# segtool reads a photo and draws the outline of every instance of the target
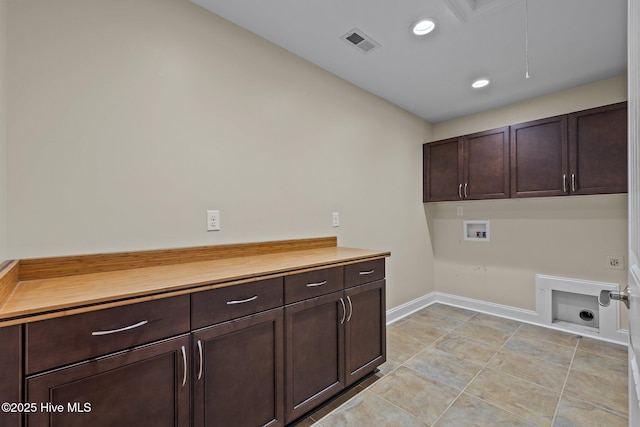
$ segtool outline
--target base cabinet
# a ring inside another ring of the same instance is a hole
[[[371,372],[386,360],[386,344],[384,259],[346,265],[341,282],[345,289],[285,306],[286,366],[286,403],[285,420],[289,423]],[[312,286],[326,281],[317,279],[305,285]]]
[[[287,424],[321,403],[344,388],[344,331],[343,324],[346,314],[342,291],[341,291],[289,305],[285,309],[286,327],[286,406],[285,417]]]
[[[35,402],[38,407],[25,418],[29,427],[46,427],[50,426],[79,427],[147,426],[162,427],[188,427],[190,423],[190,385],[188,370],[187,350],[189,346],[189,335],[182,336],[60,369],[26,378],[26,402]]]
[[[346,387],[367,375],[386,360],[386,337],[385,280],[375,282],[350,288],[345,291],[345,295],[349,304],[349,312],[345,324],[345,361]]]
[[[15,413],[0,413],[0,427],[105,427],[122,426],[185,427],[280,427],[295,420],[368,374],[385,361],[385,298],[384,259],[373,259],[334,267],[309,269],[299,273],[122,306],[34,322],[0,329],[0,397],[2,401],[36,405]]]
[[[279,308],[258,314],[209,327],[193,333],[194,379],[193,411],[194,427],[213,426],[255,427],[260,426],[284,426],[284,362],[283,309]]]
[[[17,403],[22,402],[22,390],[21,386],[22,380],[22,331],[20,325],[6,327],[0,328],[0,403],[8,402],[11,403]],[[15,412],[7,411],[0,411],[0,426],[14,426],[19,427],[21,424],[22,414],[16,410]]]

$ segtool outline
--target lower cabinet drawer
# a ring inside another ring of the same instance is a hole
[[[278,307],[283,304],[283,282],[281,277],[236,285],[234,285],[191,294],[191,323],[192,329],[196,329]]]
[[[380,280],[385,278],[385,259],[378,259],[376,260],[366,261],[345,266],[345,288],[356,286],[362,284]]]
[[[26,325],[25,330],[26,359],[25,370],[27,375],[147,343],[184,333],[189,331],[189,295],[179,296],[52,319],[35,322]]]
[[[344,286],[343,275],[343,267],[334,267],[290,275],[285,277],[285,304],[289,304],[323,295],[342,290]]]

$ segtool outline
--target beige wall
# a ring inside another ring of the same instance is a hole
[[[9,183],[8,187],[9,255],[14,258],[119,251],[338,235],[339,245],[389,250],[387,303],[390,308],[433,291],[433,259],[421,197],[421,144],[430,137],[431,127],[420,119],[219,18],[185,0],[10,0],[8,8],[8,141]],[[205,209],[221,209],[221,232],[205,232]],[[340,211],[341,228],[331,228],[332,211]]]
[[[8,257],[7,246],[7,174],[6,151],[6,86],[6,63],[5,59],[6,53],[6,0],[0,0],[0,262]]]
[[[584,196],[434,203],[425,204],[425,210],[432,224],[432,240],[435,259],[435,282],[437,291],[525,309],[535,309],[535,273],[625,284],[626,271],[605,269],[605,255],[627,255],[626,195]],[[472,116],[433,125],[433,135],[435,140],[622,101],[626,99],[626,78],[620,77],[539,98]],[[491,220],[491,242],[471,242],[463,240],[462,228],[463,220]],[[463,206],[463,216],[457,216],[457,206]]]

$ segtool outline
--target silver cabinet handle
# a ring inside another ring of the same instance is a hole
[[[181,346],[181,350],[183,359],[183,364],[184,372],[183,377],[182,386],[185,386],[187,378],[187,366],[186,351],[185,346]]]
[[[314,287],[321,286],[327,283],[327,280],[324,280],[324,281],[316,283],[310,283],[306,284],[306,287]]]
[[[576,190],[576,176],[575,174],[571,174],[571,187],[572,192],[575,192]]]
[[[90,334],[93,336],[99,336],[112,334],[122,332],[136,328],[140,327],[148,323],[148,322],[149,321],[145,320],[135,324],[121,328],[112,330],[100,331],[95,331]]]
[[[459,184],[458,191],[459,198],[462,199],[462,184]]]
[[[348,318],[346,320],[347,322],[350,321],[351,318],[353,313],[353,307],[352,302],[349,296],[347,296],[347,301],[349,302],[350,310]]]
[[[253,301],[257,299],[258,297],[257,295],[253,295],[255,296],[242,300],[236,300],[228,301],[226,304],[228,305],[241,304]]]
[[[563,174],[562,179],[563,188],[563,192],[566,193],[567,191],[567,187],[566,174]]]
[[[199,357],[199,369],[197,378],[199,381],[202,377],[203,369],[203,353],[202,344],[201,340],[198,340],[197,342]]]
[[[468,198],[468,194],[467,191],[468,187],[468,183],[465,183],[464,186],[464,197],[467,198]]]
[[[342,305],[343,309],[343,316],[341,321],[340,324],[343,324],[345,320],[346,316],[346,307],[343,298],[340,298],[340,301]]]
[[[373,269],[366,271],[361,271],[360,270],[359,275],[368,275],[373,273],[376,271]]]

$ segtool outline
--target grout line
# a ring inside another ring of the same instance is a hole
[[[556,408],[553,415],[552,422],[552,426],[555,421],[565,390],[566,386],[574,361],[578,348],[581,337],[576,342],[571,360],[565,379],[563,386],[561,390]]]
[[[469,386],[485,369],[498,352],[502,349],[513,335],[522,326],[519,326],[511,335],[493,355],[467,384],[463,388],[458,395],[448,406],[439,416],[433,424],[434,426],[464,393]],[[470,317],[467,321],[477,315],[477,312],[476,315]],[[465,323],[465,322],[461,323],[458,327]],[[467,360],[466,358],[462,360]],[[515,413],[514,415],[518,416]],[[485,402],[489,404],[489,402]],[[494,406],[496,405],[491,405]],[[504,408],[499,408],[502,409]]]

